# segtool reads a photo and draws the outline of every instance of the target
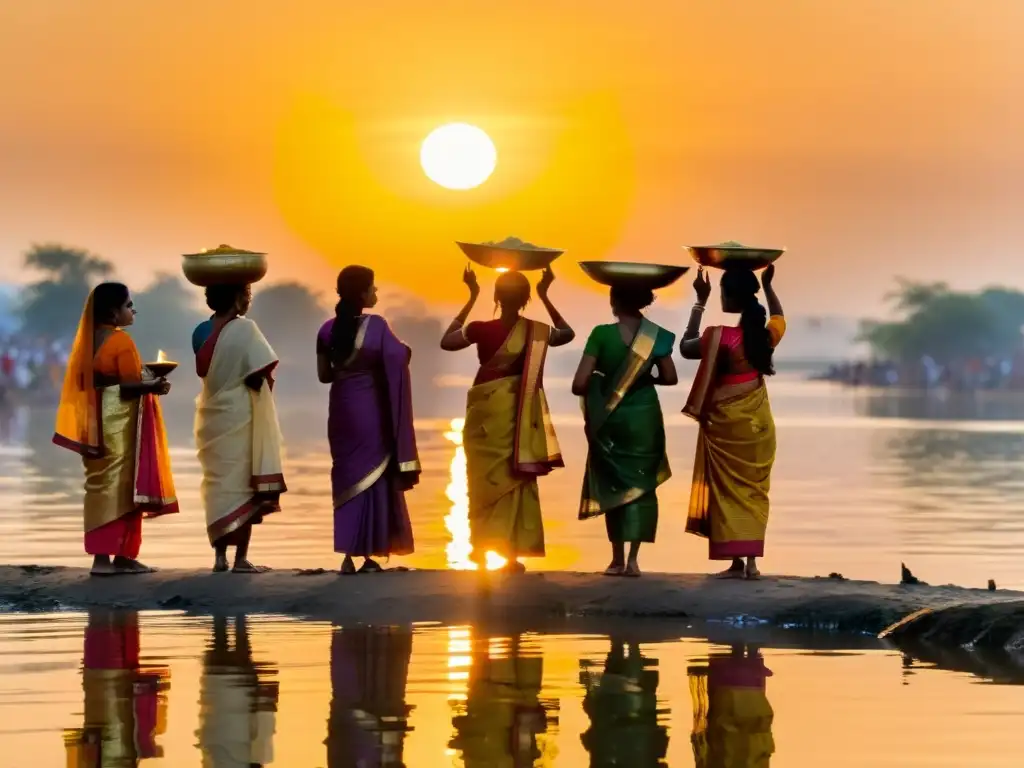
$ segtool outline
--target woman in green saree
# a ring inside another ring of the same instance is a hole
[[[579,512],[580,520],[604,515],[609,540],[612,545],[612,559],[604,575],[639,577],[638,555],[641,543],[655,541],[658,517],[657,487],[671,476],[665,448],[664,421],[655,385],[676,385],[679,379],[671,357],[675,335],[646,319],[641,311],[655,300],[652,290],[628,285],[612,285],[611,304],[617,323],[597,326],[590,335],[573,381],[572,391],[582,399],[589,448]],[[625,553],[625,543],[631,544],[627,560]]]

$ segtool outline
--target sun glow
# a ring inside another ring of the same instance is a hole
[[[442,187],[454,190],[467,190],[477,187],[490,177],[496,167],[497,155],[494,143],[482,129],[465,123],[451,123],[436,128],[424,140],[421,146],[420,157],[421,165],[427,177]]]
[[[465,420],[458,417],[450,422],[450,431],[444,433],[444,437],[456,446],[455,454],[452,459],[450,469],[450,482],[446,489],[446,495],[452,505],[449,513],[445,518],[445,524],[451,539],[446,548],[447,561],[450,568],[456,570],[477,570],[479,565],[470,558],[473,549],[470,543],[470,525],[468,511],[468,485],[466,475],[466,457],[463,445],[463,431]],[[485,556],[486,570],[496,570],[502,568],[507,561],[497,553],[488,551]]]

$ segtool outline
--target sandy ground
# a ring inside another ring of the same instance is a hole
[[[962,637],[978,630],[977,622],[1000,623],[1008,630],[1024,626],[1024,593],[965,589],[956,587],[904,586],[821,578],[767,577],[758,582],[726,581],[695,575],[646,574],[638,580],[568,572],[539,572],[516,576],[482,576],[471,572],[435,571],[390,572],[344,577],[332,572],[283,570],[257,575],[217,574],[192,570],[168,570],[141,576],[90,577],[86,569],[36,566],[0,566],[0,608],[27,611],[99,607],[145,610],[174,609],[197,613],[263,613],[291,615],[347,623],[475,622],[495,617],[542,624],[568,617],[591,624],[603,617],[660,619],[678,621],[740,623],[756,619],[777,626],[874,635],[923,608],[938,611],[903,626],[893,637],[912,638],[927,630],[932,641],[944,642],[939,618],[948,613]]]

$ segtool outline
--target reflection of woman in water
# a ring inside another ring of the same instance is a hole
[[[92,575],[137,574],[152,571],[137,560],[141,546],[143,515],[150,517],[178,511],[164,424],[158,396],[169,393],[170,385],[163,379],[144,379],[142,359],[124,327],[133,324],[136,311],[127,287],[118,283],[105,283],[96,287],[88,297],[69,358],[56,420],[54,443],[82,455],[85,474],[84,524],[86,553],[94,556]]]
[[[212,639],[204,656],[200,690],[200,726],[197,734],[204,768],[253,768],[273,762],[273,738],[275,730],[278,689],[275,668],[253,662],[248,630],[245,617],[235,617],[234,636],[232,643],[228,618],[219,615],[214,618]]]
[[[334,551],[344,555],[340,573],[356,574],[353,557],[365,558],[359,572],[379,572],[383,568],[371,558],[410,554],[414,551],[413,533],[404,493],[418,482],[420,471],[413,421],[410,369],[411,350],[395,336],[383,316],[363,313],[378,303],[373,271],[363,266],[348,266],[337,277],[338,302],[334,316],[319,329],[316,342],[318,379],[330,387],[327,431],[332,460],[331,474],[334,516]]]
[[[774,713],[766,695],[766,680],[771,674],[757,650],[751,647],[745,656],[743,646],[736,645],[729,655],[711,656],[707,667],[692,668],[688,671],[694,710],[692,741],[696,768],[768,768],[775,749],[772,731]]]
[[[355,626],[334,631],[331,643],[331,672],[332,692],[327,741],[327,768],[402,768],[404,737],[409,730],[408,719],[412,709],[404,703],[413,636],[411,628],[373,627]]]
[[[586,690],[583,707],[590,720],[591,726],[581,739],[590,756],[590,768],[625,766],[632,768],[659,768],[664,766],[668,743],[667,727],[660,724],[657,703],[658,672],[653,668],[657,663],[642,657],[637,644],[630,644],[627,656],[624,643],[613,639],[605,664],[603,674],[592,672],[586,663],[582,664],[580,679]]]
[[[134,768],[141,759],[162,757],[163,751],[156,743],[156,737],[164,733],[166,726],[166,692],[169,686],[167,669],[140,667],[140,636],[137,612],[120,613],[105,609],[91,609],[84,635],[83,684],[85,697],[84,728],[64,732],[68,768]]]
[[[698,297],[680,346],[683,358],[701,360],[684,412],[700,423],[686,530],[709,540],[709,559],[733,561],[722,577],[755,579],[760,576],[755,559],[762,556],[769,513],[770,478],[776,450],[775,427],[764,378],[774,373],[773,353],[784,334],[786,326],[781,304],[772,287],[774,265],[765,269],[763,282],[768,311],[756,299],[761,286],[754,272],[744,269],[725,270],[720,282],[723,312],[741,315],[738,326],[712,326],[699,333],[703,309],[711,293],[711,284],[702,268],[694,283]]]
[[[537,287],[538,296],[547,308],[555,327],[524,318],[521,313],[530,299],[531,286],[524,274],[508,271],[497,278],[493,297],[501,315],[492,321],[464,324],[480,293],[475,274],[468,267],[463,276],[471,297],[449,327],[440,343],[443,350],[456,351],[476,345],[480,366],[468,396],[463,438],[467,464],[470,534],[474,560],[483,565],[486,552],[493,551],[506,559],[509,570],[522,571],[516,557],[541,557],[546,553],[537,478],[564,466],[541,382],[547,349],[570,343],[575,334],[548,299],[548,290],[554,279],[553,271],[547,269]]]
[[[539,697],[542,685],[543,658],[521,656],[521,637],[517,635],[510,640],[510,646],[505,654],[492,656],[489,651],[490,639],[486,637],[474,638],[470,676],[464,714],[453,717],[453,726],[456,733],[450,744],[451,748],[461,752],[465,768],[532,768],[543,753],[538,745],[538,736],[547,730],[548,714]]]

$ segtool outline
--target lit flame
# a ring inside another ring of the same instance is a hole
[[[156,362],[159,363],[164,363],[169,361],[162,349],[158,351]]]
[[[499,267],[495,270],[499,273],[505,273],[509,271],[509,268],[505,267]]]
[[[468,512],[468,484],[466,474],[466,457],[463,445],[463,431],[465,420],[461,418],[451,420],[450,429],[443,436],[457,447],[450,466],[450,482],[446,489],[446,495],[451,503],[450,513],[445,517],[445,525],[452,539],[445,548],[449,567],[455,570],[478,570],[478,565],[469,558],[473,549],[470,543],[470,526]],[[488,551],[485,556],[486,570],[496,570],[502,568],[507,561],[495,552]]]

